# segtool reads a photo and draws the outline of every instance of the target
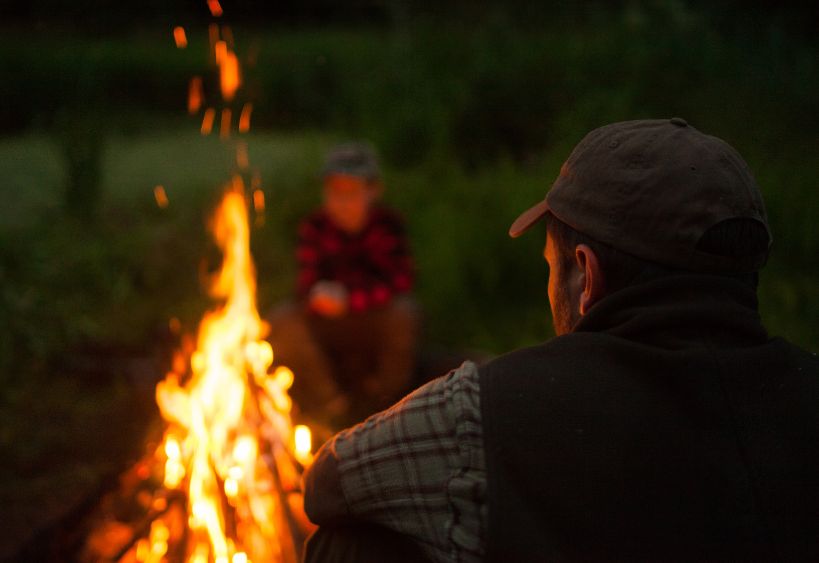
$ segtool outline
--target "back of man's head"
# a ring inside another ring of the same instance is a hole
[[[701,133],[678,117],[668,120],[644,120],[615,123],[593,130],[573,150],[545,199],[522,214],[510,228],[510,236],[517,237],[542,218],[547,218],[548,231],[560,255],[567,260],[572,259],[577,245],[586,244],[594,250],[606,275],[607,294],[647,278],[683,272],[701,273],[737,277],[755,286],[757,272],[766,262],[771,241],[762,195],[747,165],[738,152],[721,139]]]

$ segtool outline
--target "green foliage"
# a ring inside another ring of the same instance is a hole
[[[248,138],[251,161],[259,171],[268,200],[266,220],[255,227],[253,245],[260,277],[259,300],[267,308],[289,293],[293,274],[291,250],[297,219],[318,202],[317,176],[321,153],[334,138],[365,137],[375,142],[386,161],[388,200],[407,214],[419,267],[419,293],[426,306],[428,335],[436,341],[497,351],[536,340],[548,333],[544,264],[537,235],[512,243],[503,233],[517,213],[543,195],[571,147],[591,128],[615,120],[676,114],[736,145],[756,173],[767,200],[775,241],[770,281],[763,280],[764,300],[795,293],[776,307],[803,319],[814,299],[809,282],[790,283],[795,270],[812,280],[819,276],[816,179],[819,120],[819,71],[815,45],[801,36],[787,36],[775,25],[726,33],[711,11],[676,2],[647,2],[609,10],[568,11],[549,23],[519,27],[507,11],[490,10],[464,23],[402,18],[392,29],[338,28],[290,30],[234,29],[239,54],[247,64],[241,96],[254,101],[254,134]],[[167,32],[143,32],[119,39],[55,36],[11,39],[0,48],[0,66],[9,77],[1,122],[18,129],[33,125],[53,131],[58,142],[36,159],[11,142],[5,148],[8,183],[29,219],[2,209],[3,309],[14,336],[4,349],[46,358],[84,339],[141,340],[169,316],[183,316],[191,325],[204,304],[198,262],[214,254],[201,223],[233,168],[233,145],[197,136],[198,117],[182,117],[188,77],[201,74],[212,85],[214,76],[206,58],[206,29],[190,27],[188,49],[175,50]],[[98,161],[100,196],[90,187],[75,198],[80,212],[99,206],[102,223],[92,228],[60,217],[42,186],[60,186],[85,173],[92,175]],[[105,135],[90,135],[78,144],[48,127],[62,122],[82,123],[89,106]],[[172,205],[162,213],[154,207],[149,190],[163,183]],[[813,329],[795,330],[796,340],[815,347]],[[776,325],[791,333],[784,316],[763,307]],[[88,160],[70,152],[83,147]]]

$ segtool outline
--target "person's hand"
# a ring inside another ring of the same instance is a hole
[[[312,288],[307,299],[311,310],[320,315],[331,318],[335,318],[343,315],[347,312],[349,295],[344,285],[339,282],[322,280],[316,283]]]

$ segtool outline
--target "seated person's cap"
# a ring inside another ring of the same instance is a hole
[[[642,259],[690,271],[721,273],[757,272],[766,262],[771,238],[762,196],[749,167],[736,150],[721,139],[702,133],[678,117],[667,120],[641,120],[621,122],[603,126],[588,133],[568,157],[545,199],[520,215],[509,230],[509,235],[516,238],[549,213],[579,232],[614,248]],[[759,222],[767,234],[768,242],[765,251],[751,256],[733,257],[710,254],[697,248],[700,238],[712,227],[731,219],[749,219]]]
[[[338,145],[329,151],[321,174],[325,177],[335,174],[358,177],[370,181],[380,179],[380,169],[375,151],[372,146],[364,142],[350,142]]]

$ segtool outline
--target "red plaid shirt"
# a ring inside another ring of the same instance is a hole
[[[414,268],[403,222],[397,214],[383,207],[372,208],[367,223],[360,233],[352,234],[346,233],[333,223],[325,211],[320,210],[303,220],[298,231],[299,238],[296,253],[299,269],[296,292],[302,297],[306,297],[313,285],[320,280],[337,281],[343,283],[349,293],[349,306],[351,311],[360,312],[389,302],[394,294],[411,291],[414,280]]]

